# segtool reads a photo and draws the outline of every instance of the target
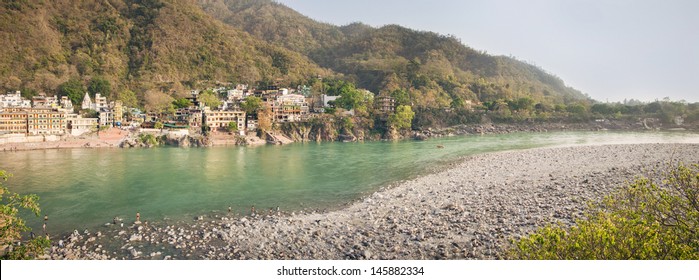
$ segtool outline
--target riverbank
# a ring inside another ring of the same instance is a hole
[[[419,140],[442,137],[460,135],[471,135],[502,134],[522,132],[543,132],[566,131],[699,131],[699,126],[687,124],[683,125],[663,126],[659,120],[655,119],[645,119],[637,121],[621,120],[608,120],[604,120],[587,122],[565,123],[561,122],[541,123],[516,123],[508,124],[502,123],[476,124],[460,125],[444,128],[427,128],[420,131],[413,131],[412,138]]]
[[[66,236],[54,238],[49,259],[335,259],[496,259],[502,257],[502,250],[510,240],[549,222],[571,223],[584,212],[586,201],[600,198],[635,177],[665,167],[671,161],[698,162],[699,144],[639,144],[548,148],[493,153],[468,157],[450,165],[444,170],[399,183],[371,195],[344,208],[327,213],[288,213],[265,210],[253,216],[230,215],[223,209],[189,222],[150,221],[144,216],[142,225],[124,220],[125,225],[108,223],[97,232],[79,232]]]
[[[56,149],[92,148],[118,148],[123,140],[127,138],[130,132],[116,128],[110,128],[100,132],[82,136],[59,136],[57,141],[26,142],[8,143],[0,145],[0,151],[22,151],[33,150]]]
[[[393,135],[394,140],[407,139],[425,140],[431,138],[447,137],[461,135],[477,135],[500,134],[527,132],[582,131],[601,131],[605,130],[618,131],[699,131],[697,125],[669,126],[664,127],[657,119],[650,119],[636,122],[619,120],[609,120],[573,123],[528,123],[500,124],[496,123],[461,125],[444,128],[426,128],[422,130],[407,132],[402,135]],[[97,134],[93,134],[76,137],[70,136],[61,136],[59,141],[23,142],[0,144],[0,152],[7,151],[40,150],[45,149],[104,148],[110,148],[125,147],[138,147],[135,140],[137,133],[115,128],[110,128]],[[217,132],[211,133],[208,137],[198,136],[194,138],[177,134],[165,144],[181,147],[205,147],[238,145],[247,146],[258,146],[271,143],[278,144],[286,144],[296,142],[321,141],[362,141],[366,138],[340,134],[336,138],[328,140],[330,135],[310,137],[306,130],[304,134],[297,132],[290,136],[279,132],[270,135],[276,135],[286,141],[280,141],[273,139],[261,139],[252,134],[242,138],[233,134]]]

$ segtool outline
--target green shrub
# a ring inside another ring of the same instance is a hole
[[[157,137],[151,134],[143,133],[144,134],[140,134],[138,138],[140,142],[147,146],[148,147],[156,146],[160,144]]]
[[[514,246],[508,253],[510,258],[517,259],[699,259],[699,165],[685,166],[681,164],[665,175],[665,179],[658,183],[646,178],[639,179],[629,186],[604,198],[601,202],[593,204],[585,219],[578,220],[575,225],[567,229],[561,225],[550,225],[540,229],[530,235],[513,242]]]
[[[26,195],[22,195],[12,192],[1,183],[11,176],[0,169],[0,259],[31,259],[39,257],[45,253],[45,249],[51,246],[48,237],[41,237],[33,238],[24,242],[17,243],[21,238],[22,233],[32,230],[26,225],[25,220],[19,217],[19,210],[24,209],[31,210],[37,217],[41,211],[38,203],[39,197],[33,194]]]

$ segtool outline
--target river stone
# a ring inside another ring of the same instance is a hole
[[[129,239],[129,241],[141,241],[143,237],[142,236],[138,234],[136,234],[132,235]]]
[[[365,259],[371,259],[372,255],[372,252],[370,250],[366,250],[363,252]]]

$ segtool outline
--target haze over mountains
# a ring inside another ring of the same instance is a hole
[[[110,81],[114,93],[128,89],[137,93],[142,103],[148,93],[159,92],[175,96],[185,95],[191,88],[202,88],[224,82],[287,86],[318,84],[318,78],[348,80],[375,93],[405,88],[415,107],[440,108],[463,106],[464,101],[481,102],[529,97],[537,103],[550,104],[588,102],[589,98],[578,91],[566,86],[562,80],[536,67],[508,57],[494,56],[469,48],[457,39],[431,32],[417,31],[394,25],[375,28],[359,23],[342,26],[336,26],[315,21],[283,5],[267,0],[140,0],[33,1],[15,0],[4,2],[0,8],[0,37],[7,45],[0,55],[0,85],[4,91],[22,90],[30,94],[38,92],[55,93],[58,86],[74,77],[86,84],[95,76]]]

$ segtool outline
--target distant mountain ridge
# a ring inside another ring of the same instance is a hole
[[[311,19],[281,4],[268,0],[200,0],[199,4],[208,13],[226,23],[241,29],[262,40],[302,53],[321,66],[345,75],[364,87],[376,92],[401,88],[411,88],[412,99],[425,100],[419,105],[438,106],[448,104],[456,98],[478,101],[489,101],[529,96],[540,102],[552,103],[565,103],[589,100],[587,96],[576,90],[566,86],[562,80],[532,65],[505,56],[492,56],[465,46],[458,39],[431,32],[416,31],[396,25],[391,25],[375,28],[359,23],[339,27]],[[424,99],[418,95],[427,95]]]

